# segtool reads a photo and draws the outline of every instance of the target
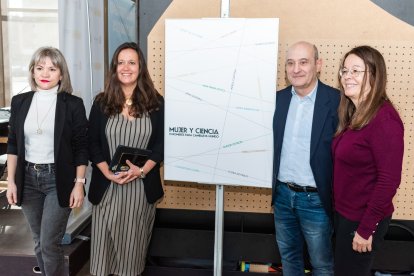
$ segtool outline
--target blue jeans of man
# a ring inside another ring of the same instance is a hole
[[[54,165],[42,165],[36,168],[32,166],[26,166],[22,203],[22,210],[30,226],[35,246],[35,252],[38,264],[43,275],[68,275],[64,263],[64,255],[61,243],[64,234],[71,209],[60,207],[57,196]]]
[[[304,258],[303,256],[304,242],[306,242],[312,268],[312,275],[316,276],[327,275],[333,275],[333,255],[332,242],[333,226],[323,207],[317,192],[296,192],[289,189],[286,185],[278,183],[276,187],[276,194],[274,204],[274,213],[276,233],[276,238],[282,262],[283,275],[288,276],[295,276],[304,275]]]

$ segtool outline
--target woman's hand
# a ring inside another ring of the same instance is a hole
[[[124,172],[115,172],[117,173],[109,172],[106,176],[107,178],[113,182],[120,185],[126,184],[130,182],[136,178],[132,177],[131,174],[127,173],[130,171],[126,171]]]
[[[114,172],[110,171],[108,166],[102,165],[102,171],[105,171],[105,177],[109,180],[113,182],[121,185],[126,184],[138,178],[140,178],[141,174],[141,169],[128,160],[126,160],[126,164],[130,167],[128,171],[112,173]],[[143,168],[144,172],[144,174],[148,173],[148,171],[154,167],[156,163],[151,160],[148,160],[144,166]]]
[[[17,159],[18,159],[17,155],[9,154],[7,154],[7,168],[8,174],[7,185],[7,189],[6,196],[9,204],[12,205],[16,205],[17,203],[17,189],[15,181],[16,170],[17,164]]]
[[[79,182],[76,182],[70,196],[69,207],[73,209],[74,208],[81,207],[83,203],[84,199],[84,184]]]
[[[140,177],[141,175],[141,169],[128,160],[126,160],[126,164],[128,165],[130,169],[127,171],[129,178],[130,176],[131,181],[135,179]]]
[[[363,238],[356,232],[355,233],[355,234],[352,245],[353,250],[358,252],[360,253],[367,252],[371,252],[372,250],[372,238],[373,240],[372,234],[367,240]]]
[[[15,205],[17,202],[17,188],[15,183],[9,180],[8,181],[7,186],[7,190],[6,195],[8,202],[11,205]]]

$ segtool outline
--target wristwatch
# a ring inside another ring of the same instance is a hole
[[[77,182],[81,183],[86,184],[86,178],[75,178],[74,181],[74,183],[79,183]]]
[[[146,175],[145,176],[144,171],[142,167],[138,168],[140,169],[140,174],[139,178],[144,179]]]

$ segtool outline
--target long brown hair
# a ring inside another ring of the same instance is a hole
[[[159,93],[155,88],[151,78],[142,52],[135,42],[127,42],[120,45],[114,52],[107,78],[104,92],[97,95],[96,99],[99,103],[104,113],[108,116],[112,116],[121,113],[123,109],[126,100],[119,80],[117,76],[118,57],[121,51],[127,49],[132,49],[136,51],[138,55],[139,71],[138,73],[137,84],[131,96],[132,104],[129,110],[130,115],[134,117],[141,117],[143,114],[151,112],[157,109],[160,103],[159,98]]]
[[[365,71],[362,84],[361,91],[365,91],[366,81],[369,75],[369,83],[371,88],[368,93],[360,93],[359,98],[358,110],[350,99],[345,96],[343,85],[340,85],[341,95],[340,103],[338,109],[339,122],[336,134],[337,136],[347,128],[356,129],[360,129],[368,124],[373,118],[384,102],[387,101],[391,103],[386,93],[387,74],[385,62],[383,57],[379,51],[369,46],[358,46],[346,53],[341,63],[341,68],[343,68],[345,60],[351,54],[355,55],[362,59],[365,65]],[[341,83],[341,78],[339,75],[339,83]]]

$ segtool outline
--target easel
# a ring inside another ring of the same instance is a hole
[[[216,198],[215,221],[215,233],[214,256],[214,276],[222,276],[222,263],[223,257],[222,258],[223,247],[222,249],[223,241],[224,219],[224,189],[223,185],[218,184],[216,187]],[[230,9],[230,0],[221,0],[221,18],[228,18]]]

